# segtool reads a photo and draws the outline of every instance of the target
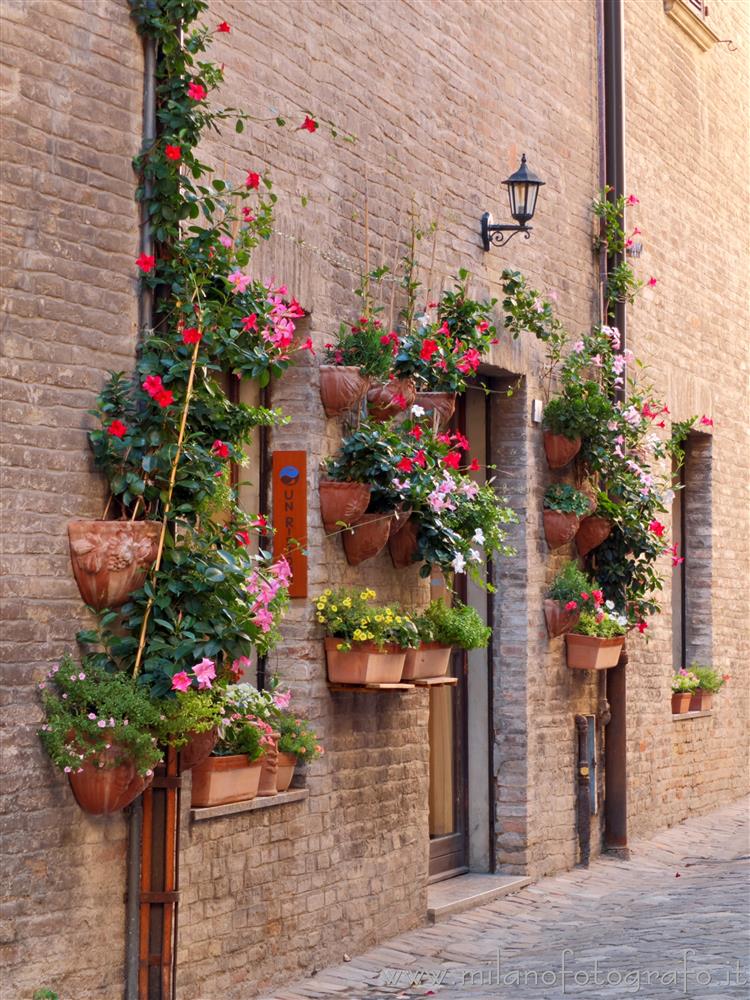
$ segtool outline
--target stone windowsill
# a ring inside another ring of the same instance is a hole
[[[190,819],[195,822],[284,805],[305,800],[309,795],[309,788],[297,788],[271,796],[257,797],[251,800],[243,801],[221,805],[190,809]]]
[[[720,40],[719,36],[709,27],[704,19],[687,0],[663,0],[665,13],[683,29],[702,51],[706,51]]]
[[[700,711],[694,711],[685,713],[675,714],[672,715],[672,722],[684,721],[693,719],[710,717],[713,715],[713,711],[709,710],[702,710]]]

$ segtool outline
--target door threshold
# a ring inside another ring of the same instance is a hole
[[[461,866],[445,871],[438,872],[433,874],[428,877],[428,886],[433,884],[467,874],[470,869],[466,866]]]
[[[427,918],[429,923],[436,923],[451,916],[488,903],[494,900],[516,892],[530,884],[531,878],[510,875],[469,873],[447,881],[442,881],[428,887],[428,901]]]

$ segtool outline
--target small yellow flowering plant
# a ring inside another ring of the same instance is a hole
[[[361,589],[340,588],[335,590],[326,589],[316,601],[317,619],[325,628],[327,634],[341,640],[337,648],[342,651],[350,651],[354,642],[372,642],[380,649],[389,644],[403,646],[416,645],[417,639],[416,628],[408,615],[399,608],[386,605],[382,606],[372,603],[377,596],[375,591],[369,588]]]

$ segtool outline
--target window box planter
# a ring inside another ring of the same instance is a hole
[[[596,670],[613,668],[617,665],[624,643],[624,636],[615,637],[607,639],[567,632],[566,637],[567,666],[571,669]]]
[[[365,512],[369,503],[370,495],[370,485],[352,482],[321,481],[319,485],[319,491],[321,518],[327,534],[331,534],[341,530],[341,523],[348,524],[356,524]]]
[[[250,762],[246,754],[224,756],[210,756],[201,763],[194,767],[192,773],[192,793],[191,804],[192,808],[213,806],[250,800],[257,796],[263,762],[263,758]]]
[[[546,431],[543,436],[545,452],[548,464],[551,469],[563,468],[574,458],[581,448],[581,438],[570,439],[560,434],[556,434]]]
[[[72,569],[82,598],[86,604],[97,610],[120,607],[126,601],[132,592],[142,586],[148,571],[156,558],[162,525],[153,521],[115,521],[81,520],[68,523],[68,532]]]
[[[713,692],[706,691],[699,688],[692,693],[689,705],[689,711],[707,711],[712,709],[713,705]]]
[[[320,365],[320,395],[326,416],[333,417],[340,416],[352,409],[359,407],[366,395],[370,382],[370,378],[362,376],[358,367],[351,366]]]
[[[580,610],[568,610],[558,601],[550,599],[544,599],[544,612],[547,629],[550,638],[554,638],[569,632],[577,625],[580,618]]]
[[[579,518],[577,514],[545,509],[543,513],[544,534],[548,545],[553,550],[561,547],[569,542],[575,537],[579,524]]]
[[[673,692],[671,698],[671,709],[673,715],[683,714],[689,711],[692,697],[691,692]]]
[[[366,642],[353,643],[350,651],[341,651],[336,648],[342,640],[335,637],[325,637],[325,649],[329,682],[334,683],[357,685],[376,683],[398,683],[401,679],[405,661],[405,651],[395,646],[387,646],[381,651],[374,643]]]
[[[393,514],[369,513],[362,516],[357,524],[342,533],[342,540],[347,561],[350,565],[355,566],[362,562],[374,557],[383,549],[388,541]]]
[[[452,647],[433,642],[426,642],[416,649],[406,649],[405,654],[405,663],[401,680],[407,680],[441,677],[447,675],[452,651]]]

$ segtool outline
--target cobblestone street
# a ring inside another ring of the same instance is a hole
[[[306,1000],[338,996],[350,1000],[435,996],[444,1000],[514,997],[523,1000],[554,1000],[559,997],[600,998],[744,998],[750,997],[750,910],[748,802],[744,800],[631,845],[631,861],[605,857],[582,869],[541,880],[517,893],[436,925],[410,932],[339,966],[323,970],[306,981],[268,995],[264,1000]]]

